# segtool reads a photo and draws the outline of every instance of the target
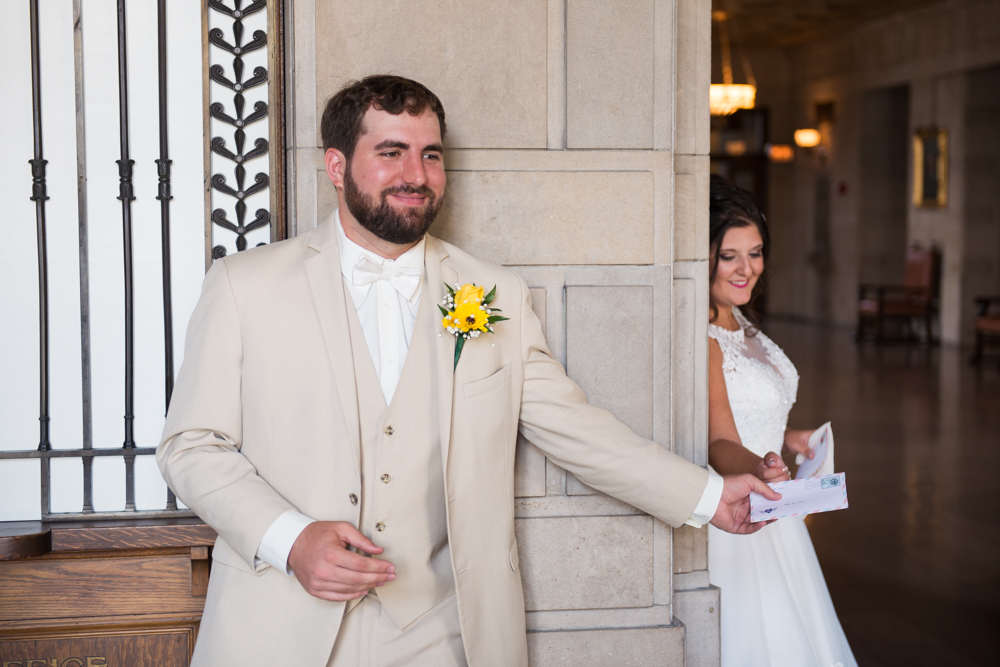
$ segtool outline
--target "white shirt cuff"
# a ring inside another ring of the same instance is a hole
[[[684,524],[698,528],[709,523],[714,516],[720,503],[724,487],[723,477],[717,474],[710,472],[708,482],[704,490],[701,498],[689,520]]]
[[[294,575],[287,565],[289,553],[297,538],[306,527],[315,520],[294,510],[287,510],[274,521],[263,537],[256,553],[255,566],[260,561],[265,562],[280,571],[288,575]]]

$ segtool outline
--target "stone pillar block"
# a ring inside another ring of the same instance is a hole
[[[710,162],[708,156],[692,156],[679,154],[675,156],[674,239],[674,261],[708,259],[709,247],[709,208],[708,203],[710,179]]]
[[[474,0],[451,2],[445,7],[435,0],[416,0],[388,5],[378,2],[359,3],[348,0],[326,0],[314,3],[318,37],[315,41],[316,97],[320,117],[326,100],[348,81],[375,73],[390,73],[413,78],[425,84],[441,98],[450,122],[446,144],[455,147],[515,148],[545,148],[547,144],[548,9],[545,0],[509,0],[485,3]]]
[[[643,264],[652,262],[654,178],[650,172],[564,171],[448,171],[448,194],[434,229],[435,233],[474,254],[508,265],[597,264]],[[594,211],[615,211],[613,221],[602,215],[594,215]]]
[[[569,148],[653,148],[654,40],[654,0],[621,0],[609,3],[604,0],[569,0],[567,4],[567,135]]]
[[[674,612],[677,618],[685,627],[685,667],[718,667],[721,658],[720,627],[720,589],[711,586],[703,588],[674,593]]]
[[[616,517],[581,517],[517,519],[516,528],[526,609],[530,611],[539,610],[594,609],[649,607],[653,602],[652,582],[653,562],[653,518],[646,516]]]
[[[684,628],[679,626],[647,627],[620,629],[600,629],[528,633],[529,666],[534,667],[642,667],[655,665],[659,667],[684,667]]]
[[[709,89],[711,77],[711,0],[677,0],[676,108],[674,150],[679,153],[705,155],[709,153],[710,132]]]

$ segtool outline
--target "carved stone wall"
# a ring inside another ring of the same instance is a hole
[[[446,203],[433,232],[477,255],[507,265],[525,277],[552,350],[595,404],[611,409],[635,431],[702,465],[706,463],[707,270],[710,31],[711,0],[515,0],[499,3],[459,0],[445,5],[428,0],[392,4],[297,0],[287,5],[289,234],[310,230],[336,208],[336,194],[323,169],[318,123],[325,101],[348,80],[379,72],[401,74],[425,83],[441,97],[448,114]],[[517,458],[516,511],[532,665],[606,665],[613,652],[616,664],[710,665],[718,662],[718,593],[708,585],[706,531],[674,530],[626,505],[592,491],[522,440]]]

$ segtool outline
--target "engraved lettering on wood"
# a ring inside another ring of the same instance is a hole
[[[110,667],[105,656],[88,656],[84,658],[76,657],[65,658],[61,663],[58,658],[46,658],[42,659],[36,658],[18,660],[2,661],[2,667]]]
[[[187,667],[193,646],[194,626],[150,627],[148,633],[132,634],[126,623],[118,628],[53,628],[50,632],[29,631],[29,636],[8,639],[0,637],[0,667],[131,667],[141,665],[160,667]],[[133,626],[131,632],[139,629]]]

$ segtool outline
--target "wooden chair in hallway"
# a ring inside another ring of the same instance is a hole
[[[988,345],[1000,346],[1000,296],[976,297],[975,347],[971,362],[976,363],[982,360],[984,355],[984,348]]]
[[[940,254],[936,248],[927,249],[915,246],[907,250],[903,285],[885,285],[863,284],[859,286],[857,328],[855,334],[856,340],[863,340],[869,333],[869,329],[873,327],[875,342],[887,340],[885,323],[889,320],[903,321],[907,335],[902,340],[918,341],[914,322],[922,322],[927,342],[933,343],[933,320],[937,314],[940,267]]]

